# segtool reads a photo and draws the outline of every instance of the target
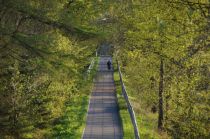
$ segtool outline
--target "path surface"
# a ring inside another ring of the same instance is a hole
[[[94,86],[90,100],[87,119],[86,127],[82,138],[85,139],[122,139],[122,128],[119,117],[117,100],[115,92],[115,87],[113,77],[113,69],[109,70],[108,71],[107,66],[106,64],[108,60],[112,60],[111,57],[102,57],[100,58],[99,67],[99,71],[98,71],[94,82]]]

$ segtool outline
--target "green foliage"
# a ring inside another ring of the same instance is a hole
[[[157,114],[154,114],[150,112],[144,112],[146,113],[141,113],[137,118],[138,125],[140,130],[140,136],[141,138],[154,139],[160,139],[167,138],[167,135],[165,138],[165,135],[161,135],[157,132],[156,128],[157,120]]]
[[[139,102],[133,100],[134,104],[139,106],[141,108],[135,107],[135,110],[138,116],[142,119],[141,124],[148,122],[145,120],[150,119],[152,124],[152,119],[144,115],[150,115],[150,111],[157,112],[160,104],[158,95],[160,80],[160,62],[162,58],[164,64],[163,95],[163,103],[164,121],[163,126],[165,131],[174,138],[209,138],[208,128],[209,130],[207,114],[208,115],[209,104],[207,100],[209,99],[209,79],[208,82],[204,76],[209,76],[209,56],[209,32],[208,28],[209,16],[208,8],[205,6],[209,5],[209,1],[195,2],[197,1],[155,1],[151,0],[142,2],[135,1],[131,2],[127,5],[121,7],[127,11],[120,10],[122,12],[119,24],[118,32],[114,39],[116,47],[116,54],[121,64],[125,82],[130,96],[138,98]],[[146,111],[139,111],[140,108]],[[156,129],[155,125],[152,129]],[[148,136],[144,138],[150,138]]]
[[[58,118],[54,121],[53,132],[52,131],[53,137],[50,138],[60,138],[64,139],[71,138],[77,139],[81,138],[83,132],[84,124],[86,119],[84,118],[86,115],[88,102],[88,98],[87,95],[81,95],[79,96],[74,96],[70,101],[65,104],[66,106],[65,110],[64,115]],[[86,90],[89,91],[91,90]]]
[[[209,63],[210,59],[209,50],[209,0],[195,1],[197,0],[171,0],[165,1],[161,0],[133,1],[94,1],[80,0],[76,1],[62,0],[0,0],[0,122],[0,138],[39,138],[52,137],[52,133],[63,137],[72,136],[79,137],[81,133],[77,133],[72,129],[78,126],[78,131],[83,127],[82,122],[76,121],[75,123],[69,118],[78,119],[78,117],[74,117],[74,109],[81,110],[78,116],[84,117],[85,112],[81,106],[86,106],[87,96],[78,90],[84,87],[86,82],[90,81],[94,75],[94,70],[84,82],[85,75],[91,59],[94,55],[98,44],[106,42],[115,44],[115,56],[120,60],[125,82],[132,102],[143,110],[134,106],[137,115],[142,137],[149,138],[153,138],[158,137],[154,124],[158,121],[156,111],[158,111],[161,78],[160,73],[160,61],[163,61],[164,76],[162,88],[164,120],[162,129],[174,138],[209,138],[209,70],[210,72]],[[132,136],[130,131],[131,127],[122,98],[118,95],[121,111],[122,121],[125,127],[124,131],[128,136]],[[55,128],[52,127],[56,118],[64,122],[56,123]],[[64,104],[67,103],[74,104],[79,103],[78,107],[74,107]],[[65,123],[73,122],[69,125]],[[138,98],[138,101],[132,98]],[[65,133],[61,133],[63,129]],[[164,134],[160,137],[164,138]]]
[[[75,139],[79,139],[82,137],[83,131],[85,127],[87,111],[89,99],[89,95],[91,91],[92,87],[92,81],[96,73],[97,69],[98,62],[98,58],[95,58],[95,63],[89,74],[90,74],[88,78],[86,78],[86,82],[83,81],[80,85],[82,87],[78,90],[75,90],[77,93],[65,102],[65,105],[64,110],[65,108],[64,114],[54,120],[53,125],[52,135],[49,135],[51,139],[52,138],[59,138],[66,139],[70,138]]]
[[[0,51],[0,68],[1,66],[0,75],[0,118],[0,138],[43,138],[51,136],[55,119],[64,119],[68,116],[73,116],[73,108],[64,104],[68,102],[75,104],[81,102],[80,108],[78,105],[78,110],[82,110],[79,118],[83,118],[86,112],[82,106],[86,106],[87,94],[90,90],[80,91],[85,86],[91,86],[85,83],[93,78],[84,82],[84,75],[89,64],[89,59],[94,56],[98,41],[97,37],[94,36],[96,30],[88,25],[89,21],[73,23],[68,21],[79,21],[73,16],[78,14],[74,13],[69,14],[67,9],[76,10],[77,6],[73,8],[67,7],[69,1],[27,1],[23,0],[7,1],[2,0],[0,7]],[[76,124],[79,130],[84,121],[79,121],[81,122]],[[62,123],[65,125],[58,125],[64,128],[66,123]],[[95,75],[91,72],[91,77]],[[85,4],[83,9],[86,10]],[[90,36],[93,36],[90,41]],[[79,96],[82,96],[81,101]],[[76,96],[78,97],[74,102]],[[65,112],[64,116],[61,115]]]

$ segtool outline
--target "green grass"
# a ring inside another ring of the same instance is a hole
[[[139,99],[134,99],[133,98],[132,103],[134,107],[134,111],[135,110],[138,127],[140,133],[140,137],[144,139],[144,138],[149,139],[169,139],[170,137],[164,132],[159,132],[157,127],[158,119],[158,113],[153,113],[147,108],[142,104],[140,103],[142,102],[138,100],[141,98],[135,97]]]
[[[116,87],[117,96],[119,108],[119,110],[121,121],[123,128],[123,135],[124,139],[133,139],[135,138],[134,133],[133,125],[132,124],[129,113],[127,107],[126,102],[124,98],[121,93],[122,91],[120,83],[119,73],[118,72],[116,63],[113,63],[114,67],[116,70],[114,72],[114,79]]]
[[[65,107],[64,114],[57,118],[53,124],[54,124],[54,127],[52,131],[52,136],[49,138],[60,139],[81,139],[83,132],[84,129],[86,125],[86,119],[87,111],[88,107],[89,97],[92,87],[93,83],[92,82],[93,78],[95,75],[97,70],[99,58],[95,58],[96,61],[93,68],[88,76],[88,77],[83,85],[84,85],[84,87],[80,89],[77,95],[72,96],[70,100],[65,103]]]
[[[84,127],[85,127],[86,115],[87,110],[88,102],[89,97],[85,94],[81,95],[75,96],[68,102],[66,102],[66,109],[63,115],[55,121],[55,125],[53,129],[53,138],[68,139],[80,139],[82,135]]]
[[[139,128],[140,136],[141,138],[152,139],[159,139],[162,137],[158,134],[157,129],[157,114],[147,112],[149,113],[145,114],[138,114],[137,118],[138,128]]]
[[[169,139],[169,138],[166,133],[163,132],[161,133],[158,132],[157,125],[158,114],[150,112],[144,105],[141,105],[141,101],[139,101],[139,97],[138,96],[134,96],[131,94],[128,95],[135,111],[138,128],[139,130],[140,138],[145,139]],[[121,88],[119,74],[117,69],[117,65],[115,61],[113,63],[115,69],[114,73],[114,77],[116,88],[117,95],[121,120],[123,127],[123,129],[124,139],[134,139],[134,131],[133,127],[127,107],[126,102],[124,98],[121,94],[122,90]],[[127,90],[128,92],[129,93],[129,90]]]

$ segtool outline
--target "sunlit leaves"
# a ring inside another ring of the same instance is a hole
[[[124,12],[123,18],[121,24],[124,39],[119,48],[118,52],[118,56],[120,59],[123,67],[127,85],[132,94],[138,95],[141,99],[139,103],[144,103],[151,107],[154,103],[157,104],[158,100],[157,96],[159,76],[159,64],[160,58],[164,58],[164,97],[165,129],[169,131],[173,137],[177,138],[184,137],[194,138],[202,136],[203,137],[207,137],[206,132],[208,128],[204,121],[207,121],[206,117],[203,120],[199,119],[197,106],[209,105],[205,101],[201,102],[198,97],[201,99],[200,94],[206,92],[210,92],[208,88],[209,84],[205,76],[209,75],[208,61],[210,56],[208,47],[209,43],[208,38],[209,34],[208,25],[208,20],[204,14],[208,15],[206,7],[209,2],[205,1],[155,1],[151,0],[149,1],[140,1],[143,3],[134,2],[130,2],[131,6],[127,6],[128,12]],[[199,114],[202,117],[208,113],[202,110],[204,112]],[[194,132],[198,129],[198,133]]]

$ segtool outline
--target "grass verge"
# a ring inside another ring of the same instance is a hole
[[[64,139],[77,139],[81,138],[85,121],[85,117],[87,109],[88,101],[88,96],[86,95],[77,95],[79,96],[75,96],[70,100],[72,101],[66,102],[65,106],[66,105],[65,111],[63,115],[57,119],[57,124],[56,122],[53,131],[53,138]]]
[[[135,138],[134,133],[133,126],[131,121],[130,116],[128,111],[126,102],[123,96],[122,95],[122,91],[121,87],[119,74],[117,68],[117,64],[114,60],[113,62],[113,65],[115,70],[114,71],[114,78],[116,89],[117,96],[119,108],[119,112],[121,120],[121,121],[123,128],[123,138],[126,139],[133,139]]]
[[[140,137],[144,139],[169,139],[169,138],[166,133],[162,132],[163,133],[159,133],[157,129],[157,123],[158,115],[157,113],[153,113],[147,109],[144,105],[141,105],[141,101],[139,101],[139,97],[138,96],[134,96],[131,94],[129,94],[129,97],[133,107],[135,111],[137,123],[139,131]],[[127,109],[126,101],[125,100],[121,93],[122,91],[119,74],[117,68],[117,64],[114,60],[113,62],[113,65],[115,70],[114,73],[114,80],[115,82],[117,95],[119,107],[119,111],[122,124],[123,128],[123,134],[124,134],[123,138],[126,139],[135,139],[133,126],[132,124],[129,113]],[[129,88],[127,88],[128,90],[129,93]]]
[[[144,138],[149,139],[169,139],[170,137],[164,132],[158,132],[157,124],[158,122],[158,113],[152,113],[150,109],[149,109],[143,104],[143,100],[141,100],[141,98],[137,96],[132,96],[132,100],[131,98],[130,100],[135,111],[136,117],[137,122],[139,131],[140,137],[144,139]],[[132,91],[129,91],[129,88],[127,88],[130,93]]]
[[[99,58],[95,58],[96,61],[93,68],[86,79],[85,83],[81,86],[83,86],[78,92],[78,93],[72,96],[71,99],[66,102],[65,103],[65,109],[63,115],[56,119],[54,123],[54,127],[52,131],[52,137],[50,138],[59,139],[81,139],[83,132],[84,129],[86,125],[86,118],[88,106],[89,98],[90,93],[92,89],[92,85],[93,85],[92,81],[97,71]]]

